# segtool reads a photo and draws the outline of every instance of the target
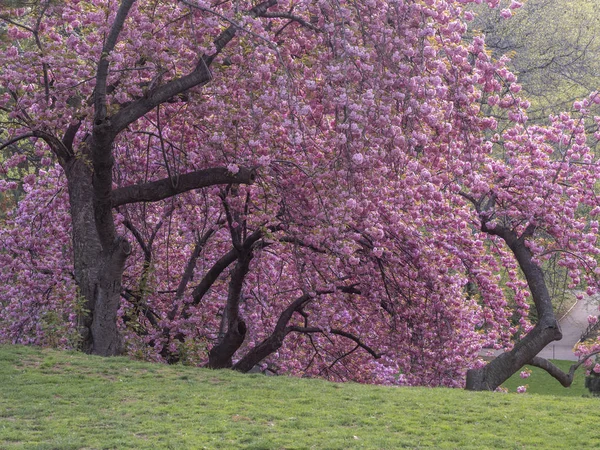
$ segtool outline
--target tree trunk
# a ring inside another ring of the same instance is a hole
[[[472,369],[467,372],[466,389],[471,390],[494,390],[526,364],[530,364],[539,352],[548,344],[556,340],[560,340],[562,336],[558,322],[555,317],[551,300],[541,267],[534,261],[533,256],[526,244],[526,239],[534,234],[535,226],[529,226],[519,238],[514,231],[500,226],[489,230],[484,222],[481,230],[501,237],[512,251],[527,281],[538,316],[538,322],[534,328],[514,346],[512,350],[500,355],[480,369]]]
[[[511,351],[501,354],[482,368],[478,369],[472,369],[467,372],[466,385],[466,389],[478,391],[487,390],[494,390],[498,387],[526,364],[530,364],[539,352],[549,343],[562,338],[562,334],[556,321],[552,324],[544,323],[541,321],[520,341],[519,341]]]
[[[227,324],[227,330],[216,345],[209,352],[209,358],[208,367],[215,369],[226,368],[232,368],[232,357],[243,344],[247,330],[247,326],[239,312],[240,300],[244,280],[249,270],[250,262],[253,256],[251,248],[245,248],[240,254],[236,265],[232,272],[228,292],[228,297],[224,312],[223,318]]]
[[[96,227],[94,216],[94,196],[92,182],[92,171],[84,156],[70,159],[65,168],[68,184],[72,222],[72,231],[75,281],[78,287],[78,295],[81,302],[78,320],[78,325],[81,338],[81,348],[84,352],[105,356],[117,355],[123,351],[117,327],[117,313],[120,303],[121,281],[125,260],[130,251],[129,244],[122,238],[116,241],[112,248],[103,251]]]

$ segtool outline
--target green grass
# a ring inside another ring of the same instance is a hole
[[[454,389],[398,388],[330,383],[319,380],[272,377],[139,362],[121,358],[104,358],[18,346],[0,346],[0,449],[237,449],[388,449],[411,448],[466,449],[600,448],[600,440],[596,428],[599,399],[548,395],[477,393]],[[527,381],[533,385],[534,375]]]

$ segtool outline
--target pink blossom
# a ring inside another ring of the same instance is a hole
[[[518,386],[516,392],[520,394],[522,393],[526,393],[527,389],[527,388],[526,384],[525,386],[521,385],[523,386]]]
[[[360,165],[364,162],[364,158],[363,154],[359,153],[355,153],[352,157],[352,160],[355,164]]]
[[[30,185],[34,184],[36,179],[36,178],[35,174],[27,174],[23,179],[23,183]]]

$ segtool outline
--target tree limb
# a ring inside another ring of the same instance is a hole
[[[33,130],[33,131],[17,136],[9,140],[4,143],[0,144],[0,151],[9,146],[25,139],[34,137],[39,138],[46,142],[52,151],[57,157],[60,163],[63,167],[74,155],[71,149],[66,146],[57,138],[49,133],[39,130]]]
[[[228,288],[228,292],[227,303],[223,312],[222,324],[226,324],[225,334],[220,338],[217,344],[210,349],[209,354],[209,358],[208,367],[216,369],[223,368],[228,368],[232,366],[232,358],[244,341],[247,329],[246,324],[240,314],[240,302],[244,280],[249,270],[250,263],[253,257],[252,250],[245,250],[238,255],[236,266],[232,271]]]
[[[262,13],[261,17],[269,18],[282,19],[287,19],[291,21],[299,23],[299,24],[316,32],[321,33],[323,32],[323,30],[308,22],[302,18],[293,14],[284,12],[267,12],[263,14]]]
[[[337,329],[330,329],[331,333],[334,334],[345,337],[355,342],[359,346],[372,355],[375,359],[379,359],[382,355],[376,352],[370,347],[362,342],[358,337],[350,333]]]
[[[95,112],[94,121],[95,125],[99,125],[106,119],[107,111],[106,105],[107,83],[109,68],[109,62],[108,58],[116,45],[118,38],[128,14],[136,0],[123,0],[118,10],[110,31],[103,46],[102,52],[98,65],[96,75],[95,97],[94,100]]]
[[[566,387],[570,387],[573,381],[575,371],[591,357],[597,354],[600,354],[600,349],[599,351],[593,352],[586,356],[585,358],[570,366],[569,371],[565,373],[559,368],[547,359],[537,356],[535,356],[528,364],[543,369],[554,378],[561,383],[562,386]]]
[[[168,315],[168,320],[174,320],[178,312],[179,302],[183,297],[186,288],[193,275],[197,260],[206,243],[215,232],[215,230],[211,228],[202,236],[197,239],[193,252],[189,259],[175,294],[175,298],[174,305]]]
[[[306,293],[296,299],[282,312],[272,333],[266,338],[254,347],[237,363],[232,368],[242,372],[248,372],[253,367],[265,358],[279,349],[282,345],[285,338],[290,332],[313,333],[324,333],[323,329],[316,327],[309,327],[287,326],[294,313],[301,311],[304,306],[318,296],[328,294],[334,293],[335,290],[320,290],[313,294],[313,295]],[[363,348],[376,358],[381,357],[379,355],[353,335],[342,330],[332,329],[330,333],[339,335],[350,339],[357,343],[357,345]],[[340,286],[335,289],[345,293],[355,294],[359,293],[354,286]]]
[[[138,185],[132,185],[112,190],[112,206],[114,207],[130,203],[145,202],[154,202],[177,195],[184,192],[205,187],[222,184],[253,184],[257,173],[253,170],[244,168],[240,168],[239,172],[235,175],[229,172],[227,168],[211,168],[179,175],[178,174],[176,187],[170,178],[168,178]]]
[[[215,48],[215,52],[210,55],[201,55],[194,70],[188,74],[170,81],[148,93],[148,95],[133,102],[113,116],[111,121],[114,128],[115,132],[119,132],[157,106],[182,93],[194,87],[208,83],[212,77],[209,68],[211,64],[216,57],[235,36],[238,30],[237,26],[231,25],[226,29],[213,41]],[[256,17],[263,15],[269,8],[277,4],[277,0],[266,0],[250,9],[247,14],[251,16]]]

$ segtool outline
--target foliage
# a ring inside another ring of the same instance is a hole
[[[556,253],[574,288],[586,282],[591,293],[595,288],[599,202],[593,191],[600,174],[586,138],[585,121],[596,126],[592,113],[600,101],[596,92],[576,104],[575,112],[554,115],[546,126],[527,124],[527,101],[518,96],[520,86],[504,61],[489,57],[483,36],[463,41],[470,15],[463,7],[471,1],[340,1],[192,2],[76,0],[53,3],[44,2],[0,11],[10,42],[2,49],[0,106],[9,119],[3,148],[29,140],[2,163],[6,171],[30,156],[38,156],[42,167],[23,178],[25,194],[0,231],[0,289],[2,341],[54,345],[56,330],[42,325],[49,309],[65,320],[61,346],[73,342],[69,335],[80,331],[83,349],[103,354],[118,354],[122,334],[127,352],[166,362],[188,361],[246,371],[260,363],[283,373],[376,383],[462,386],[466,369],[481,367],[478,355],[483,344],[510,350],[516,341],[530,337],[535,347],[521,346],[511,356],[516,371],[537,352],[536,347],[558,337],[555,318],[536,274],[541,263]],[[541,318],[534,329],[528,319],[530,294]],[[16,183],[0,179],[0,191],[14,190]],[[499,111],[511,122],[497,131]],[[502,287],[496,274],[505,270],[509,281]]]

